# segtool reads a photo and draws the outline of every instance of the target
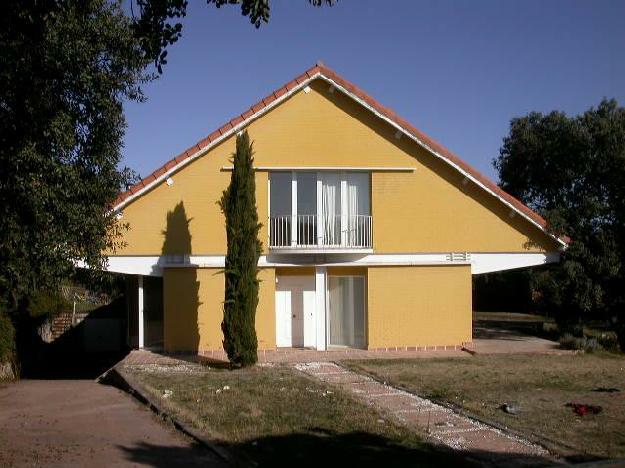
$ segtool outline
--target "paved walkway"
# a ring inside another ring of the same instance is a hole
[[[208,450],[198,446],[158,420],[152,413],[126,394],[112,387],[101,385],[89,380],[25,380],[0,387],[0,466],[51,466],[55,467],[76,466],[105,467],[118,466],[195,466],[223,467],[221,460]]]
[[[491,464],[499,466],[522,466],[552,464],[556,462],[545,449],[520,438],[506,434],[499,430],[460,415],[447,408],[428,400],[379,382],[368,377],[346,369],[334,363],[318,362],[296,364],[295,368],[325,383],[334,384],[395,421],[414,430],[424,433],[429,439],[456,450],[464,451],[469,458],[474,458],[481,463]]]

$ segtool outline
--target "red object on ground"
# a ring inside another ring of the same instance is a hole
[[[598,414],[603,411],[601,406],[597,406],[579,403],[573,403],[571,402],[564,405],[568,407],[572,407],[575,413],[580,416],[584,416],[588,414]]]

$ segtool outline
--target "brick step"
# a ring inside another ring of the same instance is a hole
[[[75,315],[71,312],[65,312],[59,314],[52,319],[51,330],[51,335],[53,340],[57,339],[65,333],[75,325],[83,321],[89,314],[85,312],[76,313]]]

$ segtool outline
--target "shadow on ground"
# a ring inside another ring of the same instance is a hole
[[[479,324],[474,324],[473,329],[473,339],[494,339],[501,340],[522,341],[533,335],[523,330],[506,328],[500,324],[492,323],[485,324],[487,323],[480,322]]]
[[[553,466],[553,460],[517,454],[501,454],[485,452],[457,452],[425,444],[421,447],[411,448],[399,445],[386,437],[363,432],[336,434],[320,429],[311,429],[310,433],[298,433],[272,436],[230,445],[220,445],[235,456],[242,455],[241,466],[247,466],[251,461],[255,466],[269,467],[284,466],[294,467],[351,465],[360,467],[409,466],[483,466],[484,462],[497,466]],[[190,466],[182,461],[192,458],[192,449],[154,445],[146,442],[129,447],[121,447],[130,462],[156,467],[171,466],[172,459],[181,461],[181,465]]]

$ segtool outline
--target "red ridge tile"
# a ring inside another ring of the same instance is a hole
[[[263,101],[262,101],[265,106],[267,106],[272,103],[272,102],[276,100],[275,96],[272,94],[263,99]]]
[[[293,80],[289,82],[285,85],[285,89],[286,88],[288,92],[289,91],[296,87],[298,83],[294,80]]]
[[[230,121],[231,125],[234,127],[235,127],[244,121],[244,118],[240,116],[238,116],[236,117]]]
[[[298,84],[300,84],[308,79],[308,77],[306,73],[304,73],[296,78],[295,81]]]

